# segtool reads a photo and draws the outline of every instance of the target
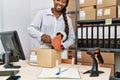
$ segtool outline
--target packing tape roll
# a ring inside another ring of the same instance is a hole
[[[62,34],[63,38],[62,36],[62,41],[66,40],[67,36],[65,32],[59,32],[56,34],[60,34],[58,33]]]

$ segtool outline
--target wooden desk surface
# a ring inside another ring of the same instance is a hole
[[[100,67],[99,69],[100,71],[104,71],[105,73],[99,75],[99,77],[89,77],[90,74],[83,74],[83,72],[84,72],[91,69],[91,66],[76,65],[66,64],[62,64],[58,66],[57,67],[61,66],[59,67],[63,67],[76,68],[78,68],[78,69],[80,73],[81,79],[73,79],[76,80],[109,80],[111,69],[110,68],[106,68]],[[43,80],[43,79],[39,79],[37,78],[40,73],[42,69],[42,67],[37,67],[28,65],[25,61],[21,61],[17,63],[14,64],[17,65],[15,64],[21,65],[21,68],[19,70],[21,71],[16,75],[20,75],[21,77],[21,79],[19,80]],[[9,77],[8,76],[4,77],[0,76],[0,80],[5,80]],[[7,70],[2,67],[4,66],[2,65],[0,65],[0,70]],[[67,80],[65,79],[53,79],[56,80]],[[54,80],[52,79],[44,79],[46,80]],[[6,69],[8,70],[10,69]]]

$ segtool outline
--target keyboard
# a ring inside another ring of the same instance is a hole
[[[10,76],[15,75],[20,71],[18,70],[3,70],[5,71],[0,71],[0,76]]]

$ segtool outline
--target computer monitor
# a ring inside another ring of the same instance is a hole
[[[0,32],[0,37],[3,47],[5,51],[5,54],[10,53],[11,53],[12,56],[9,56],[10,58],[9,62],[10,61],[11,61],[15,62],[19,60],[20,59],[25,60],[25,56],[22,48],[18,34],[16,30],[14,31],[10,31]],[[12,57],[12,58],[11,59],[11,57]],[[13,60],[13,58],[14,58],[14,59]],[[8,62],[8,61],[7,60],[7,62]]]

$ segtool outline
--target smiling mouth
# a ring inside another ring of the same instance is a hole
[[[58,9],[62,9],[62,7],[61,6],[57,6]]]

